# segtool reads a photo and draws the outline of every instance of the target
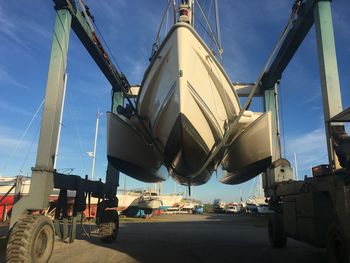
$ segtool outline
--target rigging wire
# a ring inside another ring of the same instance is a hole
[[[21,174],[23,171],[24,166],[25,166],[28,159],[30,153],[31,153],[33,145],[37,138],[40,132],[40,128],[41,126],[39,121],[36,129],[36,133],[35,131],[34,136],[30,146],[28,150],[24,160],[22,164],[20,169],[19,170],[18,174]]]
[[[217,37],[218,43],[218,47],[220,55],[222,55],[223,51],[221,41],[221,34],[220,29],[219,16],[218,5],[218,1],[216,0],[214,0],[215,7],[215,11],[216,27]],[[220,62],[223,63],[223,61]],[[222,60],[222,57],[221,58]]]
[[[219,52],[220,59],[222,60],[222,53],[221,55],[219,45],[217,41],[217,40],[213,31],[206,15],[202,8],[202,7],[198,0],[196,0],[196,2],[202,15],[205,20],[208,27],[210,31],[210,33],[214,42],[216,45]]]
[[[161,22],[157,32],[156,39],[153,45],[153,48],[151,57],[152,57],[158,48],[160,44],[160,36],[161,30],[163,26],[164,21],[165,21],[168,16],[168,11],[170,7],[172,0],[168,0],[168,1],[164,14],[163,14]],[[174,21],[176,21],[175,18]]]
[[[44,103],[45,99],[43,99],[37,109],[25,130],[17,143],[14,150],[12,151],[10,155],[7,159],[2,169],[3,173],[4,173],[7,167],[9,162],[17,152],[17,151],[19,147],[22,143],[24,138],[29,130],[33,123],[40,111]]]

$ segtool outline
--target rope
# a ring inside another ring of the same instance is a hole
[[[22,164],[21,168],[19,169],[19,173],[20,175],[22,171],[23,173],[23,168],[25,165],[28,159],[30,153],[34,144],[39,133],[40,127],[40,121],[36,130],[35,134],[30,146],[28,151],[27,152],[26,156],[23,163]]]
[[[168,2],[164,13],[158,30],[157,32],[156,39],[153,45],[153,51],[152,49],[151,59],[153,56],[156,52],[158,48],[160,43],[160,35],[162,27],[164,22],[168,16],[168,11],[172,2],[172,0],[168,0]],[[166,26],[167,28],[167,23]]]
[[[27,133],[33,123],[40,111],[43,105],[45,100],[43,99],[37,109],[31,120],[20,138],[15,148],[10,155],[6,161],[2,169],[3,173],[4,173],[8,165],[8,163],[17,152],[18,149]]]

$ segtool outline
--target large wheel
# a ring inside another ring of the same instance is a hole
[[[119,228],[119,217],[116,218],[118,219],[114,222],[110,222],[102,223],[99,225],[99,233],[100,239],[102,243],[111,243],[115,241],[117,237]]]
[[[108,209],[113,207],[113,201],[109,200],[105,200],[100,203],[97,210],[97,224],[98,226],[100,239],[102,243],[111,243],[116,240],[118,234],[119,226],[119,216],[117,211],[112,209],[112,210]]]
[[[349,263],[349,253],[347,250],[347,246],[346,241],[341,228],[338,223],[334,223],[328,228],[327,237],[327,246],[328,262],[333,263]]]
[[[278,214],[271,214],[270,216],[269,214],[268,229],[268,234],[270,245],[274,248],[281,248],[285,247],[287,242],[287,237],[284,228],[282,216]]]
[[[54,240],[55,236],[53,224],[51,220],[48,217],[40,215],[29,215],[20,219],[11,229],[7,245],[6,262],[40,263],[45,263],[49,261],[54,247]]]

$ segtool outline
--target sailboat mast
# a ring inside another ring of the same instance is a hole
[[[294,157],[295,171],[295,180],[298,181],[299,180],[298,169],[297,158],[296,153],[294,153]]]
[[[179,6],[179,16],[178,21],[187,23],[193,26],[193,0],[182,0],[182,2]]]
[[[97,113],[96,124],[95,131],[94,146],[92,160],[92,165],[91,178],[93,181],[94,177],[95,162],[96,156],[97,140],[98,133],[99,119],[100,113],[98,108]]]

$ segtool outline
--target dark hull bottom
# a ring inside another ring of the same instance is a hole
[[[159,169],[148,169],[144,167],[139,166],[127,161],[119,159],[109,156],[107,156],[109,164],[110,164],[119,171],[137,180],[148,183],[154,183],[161,182],[167,179],[167,177],[160,173]]]
[[[184,185],[200,185],[205,183],[210,179],[212,172],[212,168],[208,167],[203,173],[194,176],[203,166],[206,160],[210,154],[210,150],[199,134],[190,122],[185,115],[180,114],[177,119],[168,139],[164,152],[165,154],[165,161],[170,174],[174,177],[175,180]]]
[[[270,157],[263,159],[247,166],[240,170],[235,172],[226,172],[223,177],[220,181],[221,183],[234,185],[236,184],[240,184],[249,180],[255,177],[266,170],[271,164],[271,157]]]
[[[107,136],[108,140],[107,145],[107,156],[109,164],[119,171],[129,176],[141,181],[151,183],[160,182],[165,180],[168,178],[167,174],[161,174],[159,170],[161,166],[161,160],[153,146],[149,144],[138,130],[133,125],[131,121],[118,115],[111,113],[107,113],[107,121],[108,131]]]

